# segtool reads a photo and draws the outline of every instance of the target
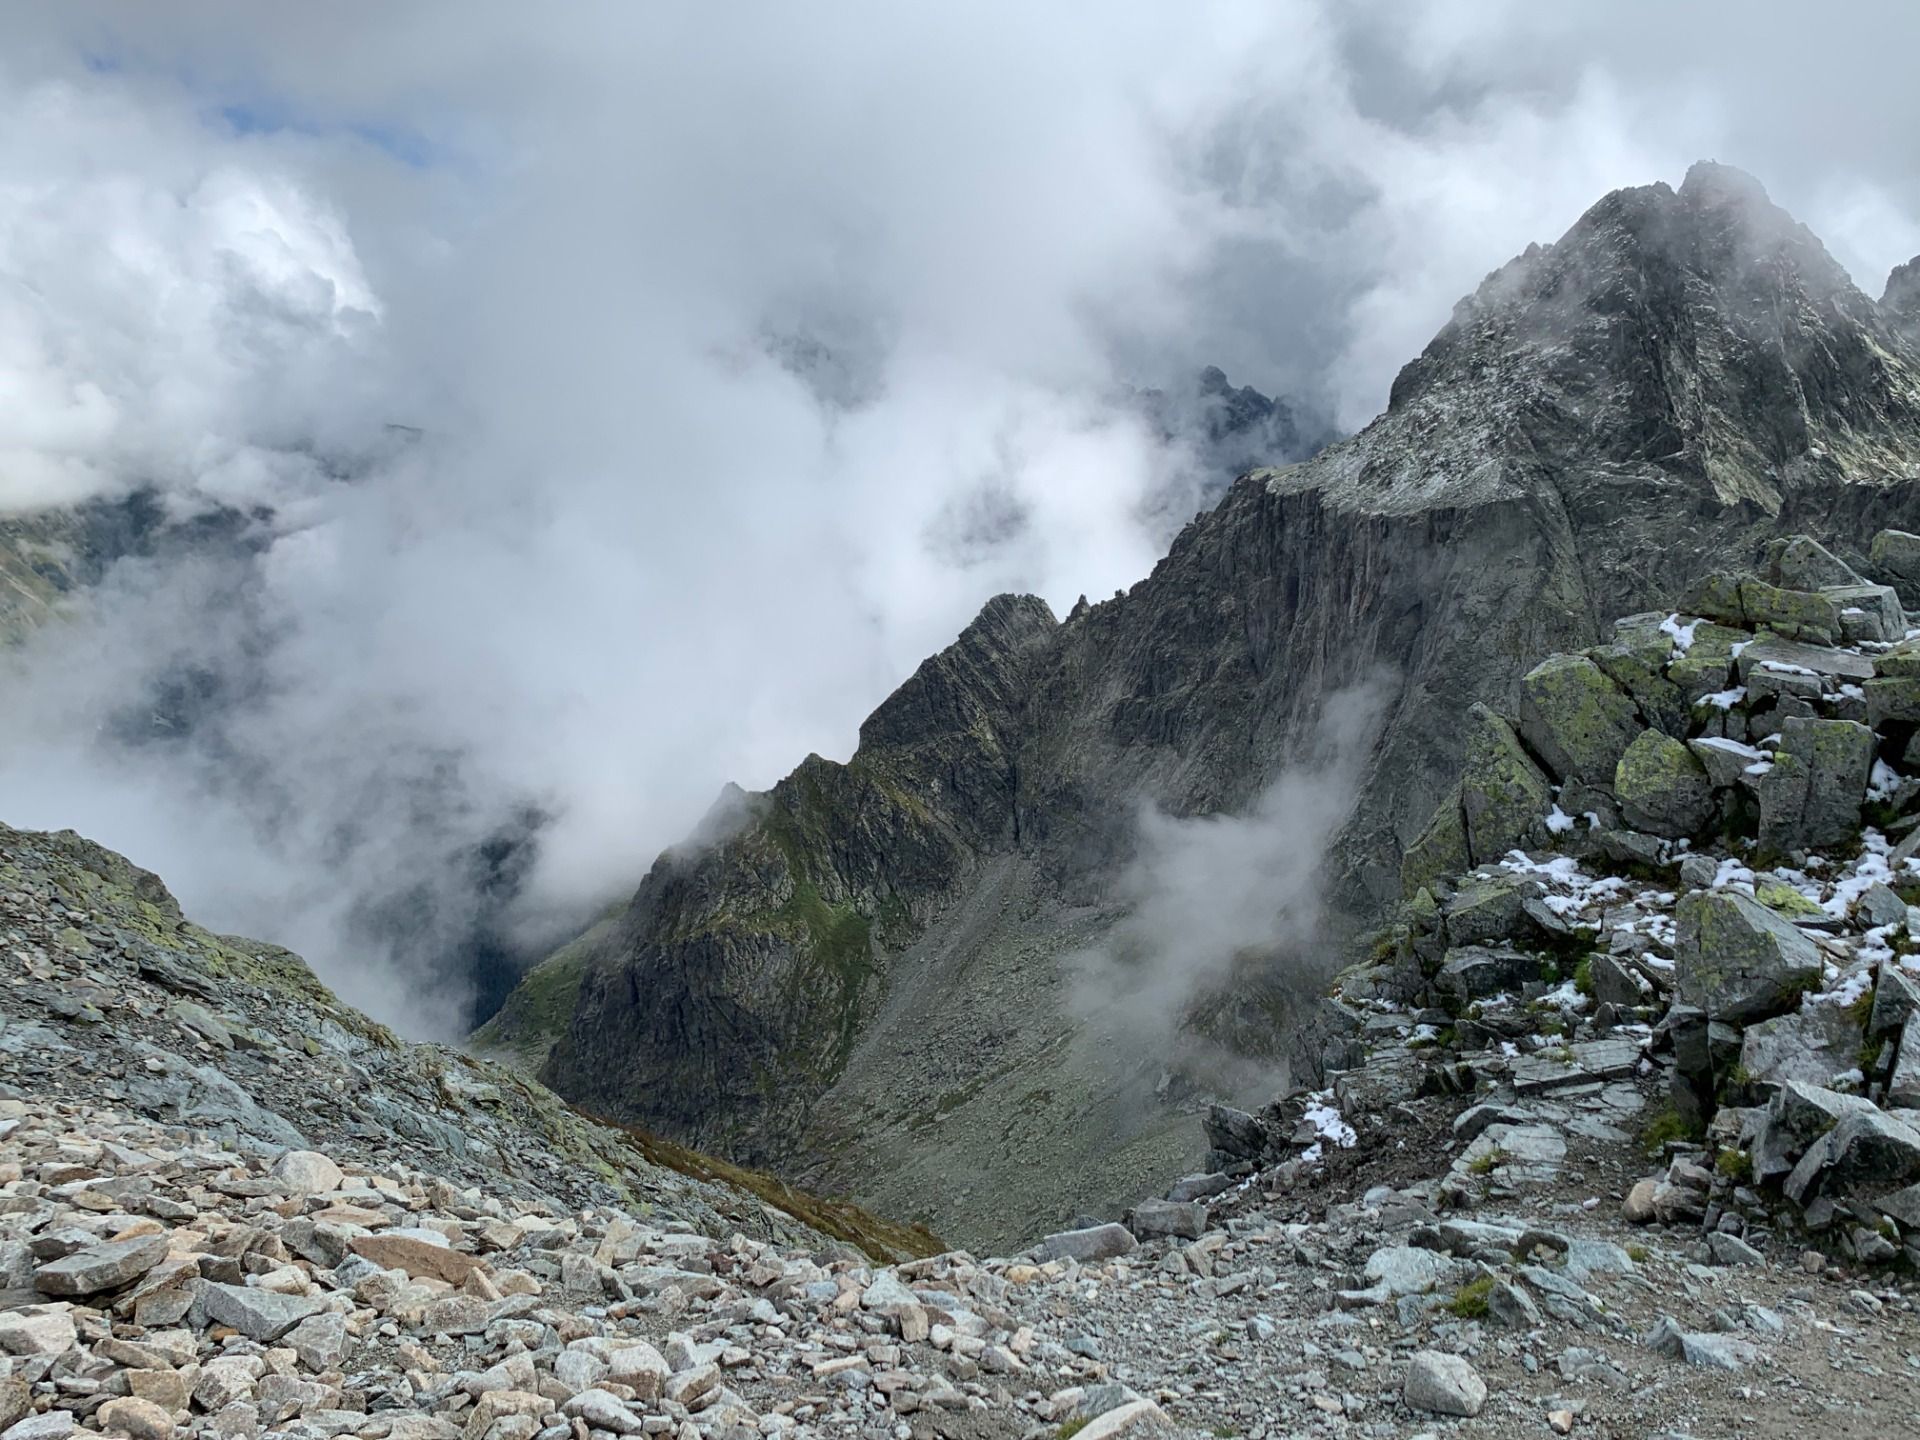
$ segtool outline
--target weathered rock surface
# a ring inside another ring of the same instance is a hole
[[[1763,1019],[1787,1009],[1822,973],[1823,963],[1816,947],[1801,931],[1752,899],[1736,893],[1712,891],[1688,894],[1676,906],[1677,928],[1675,971],[1679,999],[1704,1009],[1712,1018],[1741,1022]]]

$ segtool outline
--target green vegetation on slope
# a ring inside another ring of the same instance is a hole
[[[470,1047],[530,1073],[536,1072],[572,1016],[580,983],[594,951],[614,924],[622,907],[615,907],[602,916],[593,926],[528,970],[507,998],[499,1012],[471,1034]]]

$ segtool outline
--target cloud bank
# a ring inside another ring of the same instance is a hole
[[[1527,241],[1555,236],[1608,187],[1669,178],[1705,154],[1755,169],[1869,287],[1920,246],[1911,89],[1895,71],[1920,18],[1866,5],[1812,29],[1785,7],[1528,6],[1494,3],[908,8],[574,5],[537,18],[512,5],[150,6],[8,6],[0,80],[0,515],[151,491],[176,528],[217,515],[219,545],[151,546],[6,661],[0,811],[11,823],[82,828],[168,876],[197,915],[300,948],[351,999],[416,1034],[457,1029],[462,945],[496,931],[533,945],[619,894],[706,809],[724,779],[764,787],[809,750],[844,756],[860,717],[997,590],[1036,590],[1060,608],[1138,580],[1203,489],[1193,445],[1146,422],[1127,387],[1182,384],[1205,364],[1362,424],[1459,295]]]

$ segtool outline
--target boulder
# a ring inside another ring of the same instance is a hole
[[[1488,1387],[1469,1362],[1460,1356],[1430,1350],[1416,1352],[1409,1358],[1402,1386],[1402,1399],[1411,1408],[1439,1414],[1470,1418],[1479,1414],[1487,1398]]]
[[[1137,1238],[1124,1226],[1114,1222],[1055,1233],[1044,1238],[1038,1248],[1047,1260],[1073,1259],[1085,1263],[1114,1258],[1132,1253],[1138,1246]]]
[[[1920,1175],[1920,1132],[1901,1120],[1870,1105],[1847,1114],[1832,1130],[1810,1145],[1782,1187],[1789,1198],[1804,1206],[1817,1184],[1877,1188],[1904,1183]]]
[[[1139,1202],[1130,1213],[1128,1224],[1133,1233],[1142,1238],[1171,1237],[1198,1239],[1205,1233],[1208,1216],[1207,1206],[1196,1202],[1179,1202],[1149,1199]]]
[[[1766,552],[1766,578],[1770,583],[1790,590],[1811,591],[1823,590],[1829,587],[1863,584],[1863,577],[1810,536],[1796,535],[1769,542]]]
[[[87,1296],[119,1288],[144,1275],[166,1257],[169,1247],[165,1234],[158,1233],[83,1248],[38,1268],[33,1275],[33,1286],[42,1293],[59,1296]]]
[[[1765,635],[1744,645],[1733,662],[1739,683],[1747,684],[1756,670],[1769,667],[1782,672],[1807,672],[1818,677],[1829,677],[1837,682],[1860,683],[1882,672],[1876,661],[1854,652],[1829,646],[1811,645]]]
[[[1701,737],[1689,741],[1687,746],[1705,770],[1711,785],[1717,789],[1731,789],[1737,786],[1751,787],[1754,778],[1747,773],[1751,766],[1768,764],[1769,757],[1763,752],[1740,741],[1719,737]]]
[[[152,1400],[133,1396],[124,1396],[111,1399],[102,1404],[97,1413],[107,1431],[128,1435],[134,1440],[169,1440],[174,1432],[174,1421],[167,1408]]]
[[[1635,829],[1668,838],[1684,838],[1702,831],[1715,815],[1713,786],[1706,769],[1686,743],[1654,729],[1639,734],[1622,752],[1614,773],[1614,787],[1623,819]]]
[[[1739,598],[1746,625],[1753,628],[1764,626],[1787,638],[1829,645],[1841,632],[1838,603],[1826,596],[1815,592],[1788,589],[1750,578],[1739,583]]]
[[[1625,1008],[1647,1004],[1650,987],[1637,972],[1607,954],[1595,953],[1587,959],[1589,979],[1596,1003]]]
[[[1470,863],[1486,863],[1520,846],[1547,814],[1553,802],[1548,779],[1527,753],[1509,723],[1481,703],[1468,709],[1465,750],[1458,803]]]
[[[328,1306],[323,1300],[301,1296],[281,1294],[256,1287],[215,1282],[202,1282],[198,1291],[198,1302],[209,1321],[230,1326],[249,1339],[265,1345],[277,1340],[303,1321],[326,1310]]]
[[[1889,529],[1878,532],[1872,540],[1869,553],[1870,562],[1879,576],[1895,587],[1904,601],[1911,601],[1920,608],[1920,537],[1907,532]]]
[[[1503,873],[1488,875],[1473,874],[1463,879],[1444,911],[1446,935],[1453,946],[1479,945],[1487,942],[1522,938],[1535,929],[1527,916],[1526,902],[1539,896],[1541,887],[1524,877]]]
[[[1673,650],[1673,636],[1657,631],[1633,636],[1585,651],[1603,673],[1629,696],[1643,717],[1659,731],[1683,739],[1687,733],[1692,699],[1666,674],[1666,667]]]
[[[1920,975],[1905,969],[1896,957],[1880,963],[1867,1028],[1869,1036],[1881,1035],[1903,1024],[1920,1009]]]
[[[280,1156],[273,1168],[273,1176],[295,1195],[322,1194],[339,1189],[344,1179],[343,1172],[331,1158],[322,1153],[309,1150],[290,1150]]]
[[[1504,992],[1517,991],[1528,981],[1540,979],[1541,966],[1540,957],[1503,948],[1464,946],[1448,950],[1434,982],[1438,989],[1461,1000],[1481,999]]]
[[[1183,1176],[1170,1187],[1166,1198],[1172,1202],[1181,1203],[1207,1199],[1231,1189],[1234,1183],[1232,1177],[1220,1172]]]
[[[1676,907],[1678,926],[1675,960],[1676,990],[1682,1003],[1702,1009],[1713,1019],[1744,1024],[1786,1011],[1824,972],[1820,951],[1800,930],[1746,896],[1727,891],[1694,891],[1682,896]]]
[[[1249,1112],[1218,1104],[1212,1104],[1203,1120],[1203,1128],[1211,1146],[1222,1154],[1259,1160],[1268,1146],[1268,1132],[1263,1123]]]
[[[488,1269],[486,1262],[475,1256],[452,1249],[442,1236],[431,1238],[420,1232],[387,1232],[354,1236],[349,1242],[352,1252],[382,1268],[402,1270],[411,1278],[433,1278],[458,1286],[474,1271]]]
[[[1870,642],[1881,643],[1901,640],[1905,632],[1905,618],[1900,600],[1893,589],[1887,586],[1862,583],[1853,585],[1823,587],[1821,593],[1838,605],[1841,637],[1850,643]]]
[[[1907,919],[1907,906],[1897,893],[1883,883],[1874,883],[1855,902],[1853,913],[1857,921],[1865,928],[1879,928],[1889,926],[1903,926]]]
[[[1866,699],[1869,725],[1878,731],[1891,723],[1912,724],[1920,721],[1920,675],[1906,674],[1889,674],[1865,681],[1863,687]]]
[[[1756,787],[1760,802],[1759,839],[1763,849],[1777,853],[1846,844],[1860,833],[1862,807],[1873,760],[1876,737],[1868,727],[1851,721],[1793,717],[1784,722],[1772,769],[1760,778]]]
[[[1628,745],[1644,730],[1633,701],[1588,657],[1558,654],[1532,669],[1521,680],[1520,735],[1561,781],[1575,776],[1601,786],[1609,785]]]
[[[1391,1246],[1374,1251],[1365,1264],[1363,1275],[1369,1286],[1384,1286],[1395,1296],[1422,1294],[1440,1287],[1454,1272],[1454,1262],[1432,1250],[1408,1246]]]

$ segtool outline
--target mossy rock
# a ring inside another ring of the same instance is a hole
[[[1920,678],[1920,640],[1904,640],[1874,658],[1874,667],[1877,677]]]
[[[1537,666],[1522,678],[1520,733],[1530,748],[1561,780],[1577,777],[1604,787],[1611,784],[1622,753],[1645,728],[1632,699],[1587,656],[1558,654]]]
[[[1466,827],[1463,818],[1460,787],[1456,787],[1442,800],[1420,835],[1403,853],[1401,871],[1403,893],[1412,895],[1441,877],[1460,873],[1471,867]]]
[[[1789,918],[1803,917],[1810,918],[1823,917],[1825,913],[1818,905],[1793,886],[1777,880],[1761,880],[1755,886],[1755,899],[1770,910]]]
[[[1731,660],[1734,645],[1751,642],[1754,637],[1751,631],[1702,619],[1694,624],[1692,642],[1684,657],[1678,657],[1669,667],[1669,675],[1681,659],[1718,660]]]
[[[1687,612],[1732,626],[1745,625],[1745,614],[1741,598],[1741,583],[1737,577],[1724,574],[1710,574],[1699,581],[1689,592],[1684,602]]]
[[[1819,949],[1791,923],[1749,897],[1728,891],[1694,891],[1681,898],[1676,909],[1675,983],[1679,1002],[1705,1011],[1711,1019],[1744,1025],[1792,1009],[1808,986],[1818,984],[1825,970]]]
[[[1685,838],[1699,833],[1712,821],[1715,811],[1712,785],[1704,766],[1683,741],[1653,729],[1638,735],[1622,754],[1615,771],[1615,789],[1624,819],[1634,828],[1668,838]]]
[[[1727,690],[1731,683],[1731,659],[1729,655],[1697,655],[1691,654],[1672,661],[1667,668],[1667,676],[1689,708],[1707,696]]]
[[[1542,820],[1552,804],[1551,788],[1545,775],[1526,752],[1510,724],[1483,704],[1474,704],[1467,714],[1468,729],[1459,803],[1471,864],[1487,863],[1522,845]]]
[[[1864,682],[1869,724],[1877,730],[1889,722],[1911,724],[1920,723],[1920,674],[1882,675]]]
[[[1663,632],[1652,636],[1593,648],[1586,652],[1602,671],[1631,697],[1643,715],[1663,732],[1681,739],[1686,736],[1690,714],[1690,699],[1665,671],[1672,652],[1672,638]]]
[[[1840,605],[1831,597],[1813,592],[1786,589],[1757,580],[1745,580],[1740,583],[1740,601],[1748,625],[1764,625],[1785,636],[1813,643],[1830,644],[1841,632]]]

